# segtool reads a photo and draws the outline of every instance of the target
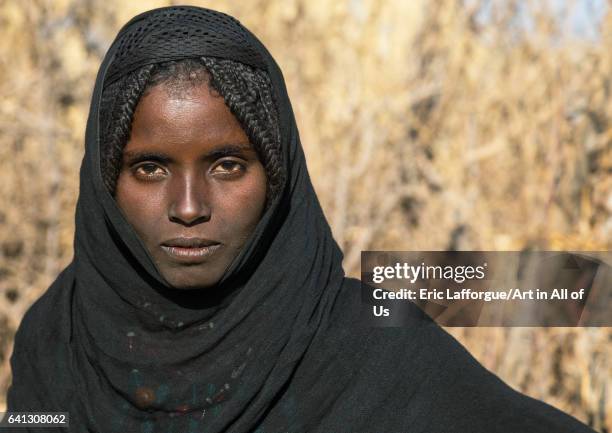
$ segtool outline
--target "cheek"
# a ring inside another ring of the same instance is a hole
[[[219,192],[219,200],[216,207],[218,220],[221,226],[229,237],[234,238],[239,242],[246,240],[256,226],[260,219],[265,205],[266,195],[266,178],[263,169],[259,172],[248,181],[236,186],[230,190],[225,189]]]
[[[116,194],[115,198],[119,207],[123,212],[127,220],[133,227],[138,234],[145,240],[159,231],[159,225],[163,219],[165,214],[164,209],[164,195],[159,191],[155,191],[141,186],[120,177],[117,184]]]

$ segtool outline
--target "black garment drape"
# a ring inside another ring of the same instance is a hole
[[[129,432],[255,432],[259,433],[302,432],[588,432],[580,423],[546,405],[516,393],[479,365],[456,341],[414,307],[414,325],[400,329],[376,329],[360,324],[360,282],[344,277],[341,252],[333,238],[310,181],[292,110],[281,72],[264,46],[235,19],[217,12],[194,7],[172,7],[152,10],[134,18],[121,30],[102,63],[95,85],[86,131],[85,154],[81,167],[73,261],[26,314],[17,334],[12,360],[13,382],[8,395],[8,411],[70,411],[70,432]],[[102,86],[145,64],[207,55],[234,60],[265,70],[271,78],[279,113],[283,156],[287,177],[285,188],[268,209],[246,245],[223,276],[214,295],[197,291],[176,293],[160,275],[152,259],[103,184],[100,167],[99,114]]]

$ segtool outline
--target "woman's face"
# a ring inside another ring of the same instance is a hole
[[[223,98],[209,89],[207,84],[197,85],[179,94],[161,84],[152,88],[141,98],[134,115],[130,139],[124,149],[122,165],[116,188],[116,201],[130,223],[143,241],[164,278],[175,288],[186,289],[210,287],[218,282],[226,269],[241,250],[260,219],[265,205],[267,180],[264,168],[240,124],[225,104]]]

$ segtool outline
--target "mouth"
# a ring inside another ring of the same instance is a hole
[[[216,252],[217,252],[222,245],[218,242],[206,239],[198,238],[177,238],[165,241],[160,245],[162,249],[167,255],[176,260],[183,262],[197,262],[210,257]]]

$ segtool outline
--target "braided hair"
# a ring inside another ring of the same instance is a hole
[[[208,57],[196,59],[187,59],[144,66],[112,83],[103,90],[100,114],[101,136],[101,168],[104,184],[114,196],[121,166],[123,150],[130,136],[133,117],[138,103],[147,90],[159,84],[163,84],[172,92],[182,92],[198,85],[205,84],[222,96],[226,104],[242,126],[254,147],[265,170],[268,184],[266,202],[266,208],[278,194],[284,185],[285,175],[282,163],[278,116],[269,78],[265,72],[235,61]]]

